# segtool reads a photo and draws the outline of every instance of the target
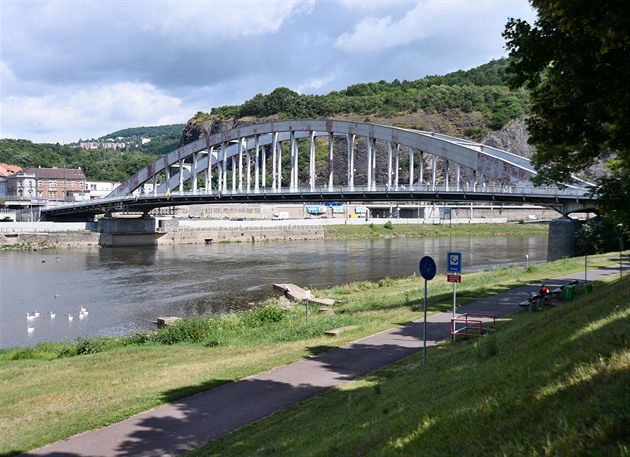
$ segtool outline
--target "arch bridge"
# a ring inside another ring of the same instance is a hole
[[[123,183],[104,199],[52,207],[41,211],[46,219],[73,219],[117,212],[141,212],[148,216],[152,209],[168,206],[221,203],[272,203],[340,201],[438,201],[443,202],[490,201],[534,204],[551,207],[563,215],[593,211],[595,202],[589,194],[589,184],[580,180],[555,186],[534,187],[530,180],[536,173],[528,159],[508,152],[470,141],[441,134],[376,124],[334,120],[285,120],[245,126],[214,134],[180,147],[158,159]]]

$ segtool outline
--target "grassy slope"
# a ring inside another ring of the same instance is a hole
[[[336,391],[287,410],[207,445],[190,455],[273,455],[346,456],[436,455],[630,455],[630,277],[596,289],[596,293],[534,314],[523,313],[501,320],[497,332],[480,340],[445,344],[429,352],[427,367],[422,365],[422,355],[415,356]]]
[[[281,323],[249,329],[233,317],[221,326],[219,333],[210,335],[200,344],[180,344],[173,346],[125,343],[116,345],[104,352],[66,358],[57,358],[67,345],[55,344],[0,352],[0,454],[14,454],[125,418],[137,412],[255,373],[307,356],[316,348],[345,343],[419,317],[422,300],[417,277],[395,280],[386,278],[377,284],[366,282],[335,288],[326,294],[339,300],[335,316],[312,316],[307,327],[303,321],[303,307],[298,307]],[[581,258],[531,266],[529,271],[516,267],[466,275],[466,282],[458,286],[458,299],[460,303],[531,281],[538,281],[572,271],[579,271],[583,265]],[[430,310],[449,310],[452,300],[451,286],[438,276],[429,299]],[[356,329],[332,341],[322,335],[324,330],[351,323],[358,325]],[[487,372],[484,366],[474,365],[468,368],[454,368],[461,376],[455,383],[469,384],[470,380],[461,377],[462,370]],[[589,266],[609,264],[611,260],[601,256],[589,258]],[[326,419],[346,412],[338,408],[329,411],[324,407]],[[470,348],[462,344],[462,359],[471,361]],[[88,349],[108,345],[90,341],[81,343]],[[499,355],[487,363],[497,363],[507,346],[501,341]],[[613,296],[616,305],[627,306],[619,302],[621,295]],[[374,391],[384,391],[379,381]],[[390,406],[382,406],[382,410],[393,411]],[[411,377],[418,378],[419,372],[413,372]],[[477,389],[471,383],[467,389]],[[620,341],[627,346],[622,334]],[[354,404],[349,400],[342,404]],[[368,385],[376,381],[367,380]]]

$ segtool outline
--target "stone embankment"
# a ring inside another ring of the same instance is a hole
[[[57,233],[41,232],[34,233],[30,232],[20,232],[18,233],[0,233],[0,249],[4,248],[32,250],[37,249],[79,248],[99,247],[100,234],[91,232],[79,233],[55,232]]]
[[[273,223],[266,221],[258,223],[251,221],[236,223],[227,221],[210,225],[201,222],[196,226],[168,227],[159,230],[154,236],[156,246],[163,246],[189,244],[203,244],[237,242],[285,241],[323,239],[325,234],[322,224],[278,223]],[[0,228],[0,249],[25,249],[23,250],[98,247],[104,245],[108,245],[107,240],[108,235],[86,229],[86,224],[80,224],[75,227],[58,227],[63,231],[56,231],[54,227],[49,226],[44,223],[30,223],[28,227],[18,223],[8,223]]]

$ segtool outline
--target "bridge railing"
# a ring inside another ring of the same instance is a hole
[[[249,189],[235,190],[229,189],[223,190],[213,189],[209,192],[202,190],[173,191],[161,193],[156,196],[164,197],[216,195],[228,196],[251,195],[314,194],[366,193],[364,194],[375,193],[400,192],[404,193],[409,192],[444,193],[458,194],[465,193],[485,193],[493,195],[500,194],[535,195],[556,196],[564,198],[571,197],[584,197],[589,190],[581,188],[568,188],[560,189],[554,186],[543,187],[525,186],[487,186],[482,184],[473,186],[464,185],[459,187],[453,186],[421,184],[416,184],[412,186],[406,185],[390,186],[384,185],[324,186],[302,186],[294,188],[288,187],[275,188],[269,187],[261,187],[257,189]]]
[[[103,206],[120,206],[122,210],[125,205],[141,200],[164,199],[173,199],[173,205],[177,206],[177,200],[189,197],[217,196],[221,197],[236,196],[261,195],[277,196],[290,194],[321,195],[325,198],[326,194],[337,195],[346,193],[351,194],[364,194],[364,200],[370,200],[370,193],[377,194],[390,193],[394,196],[399,192],[402,198],[408,197],[409,192],[415,193],[438,194],[447,197],[450,193],[454,196],[469,193],[473,193],[481,195],[487,194],[490,200],[492,196],[512,194],[512,195],[557,197],[562,199],[585,197],[589,189],[579,188],[565,188],[561,189],[554,186],[543,187],[525,186],[508,186],[466,185],[454,186],[419,184],[411,186],[407,185],[389,186],[385,185],[321,186],[279,187],[281,188],[265,187],[237,190],[228,189],[224,190],[212,189],[208,191],[201,189],[196,190],[174,191],[131,195],[122,197],[103,198],[86,202],[80,202],[57,205],[53,208],[84,208],[96,205]]]

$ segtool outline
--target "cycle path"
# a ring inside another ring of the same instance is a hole
[[[72,457],[169,456],[184,453],[278,411],[359,378],[423,350],[424,319],[420,319],[403,326],[361,339],[342,347],[332,349],[309,358],[237,381],[225,384],[213,389],[136,415],[119,423],[77,435],[26,453],[25,456]],[[530,284],[474,301],[458,308],[456,313],[487,313],[500,317],[527,309],[518,305],[527,299],[529,292],[538,290],[540,284]],[[427,318],[427,348],[449,338],[452,312],[434,314]],[[584,271],[544,281],[551,289],[573,280],[584,281]],[[587,271],[588,282],[619,272],[618,266]],[[430,363],[430,354],[426,357]]]

